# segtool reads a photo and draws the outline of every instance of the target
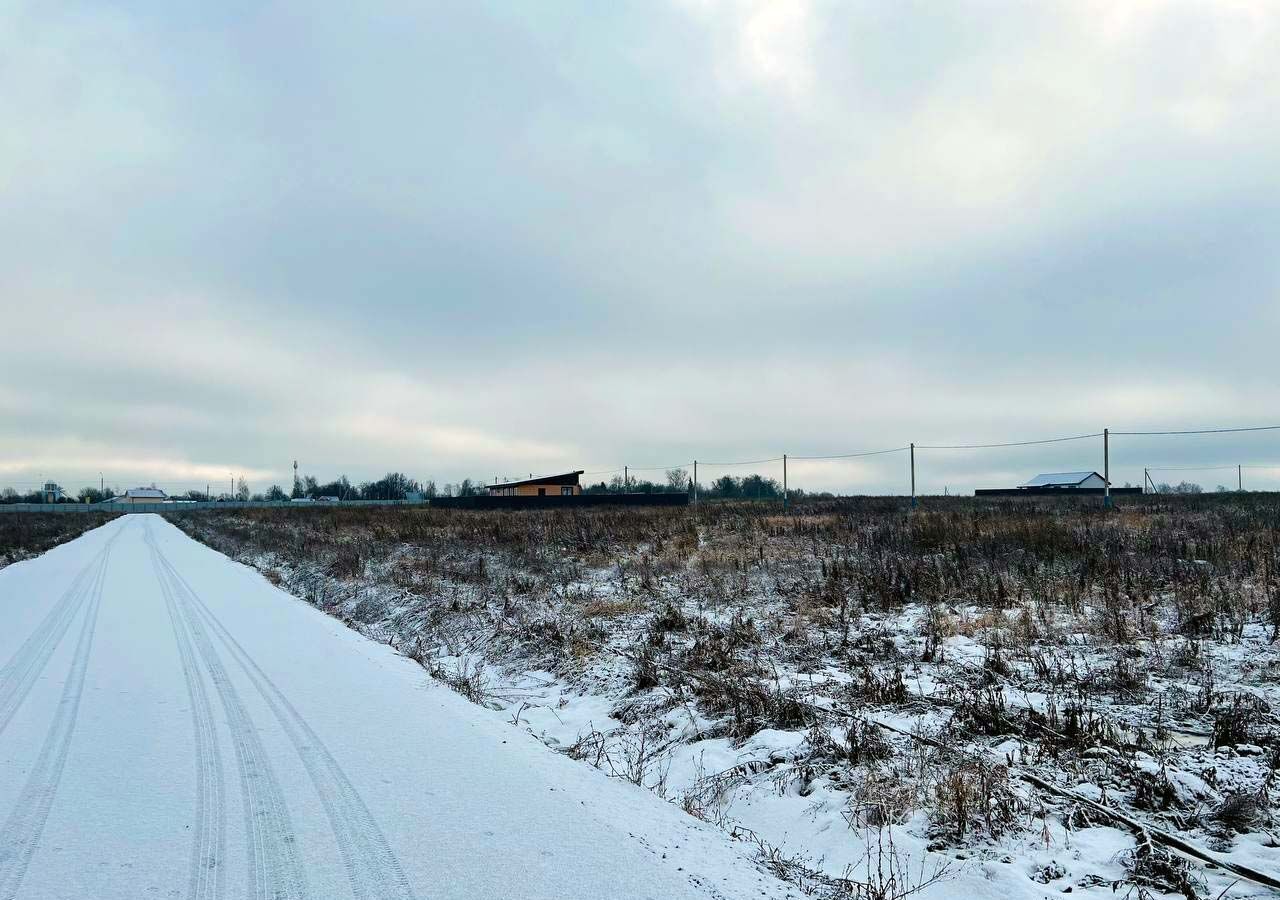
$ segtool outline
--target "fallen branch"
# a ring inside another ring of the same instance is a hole
[[[1023,780],[1045,791],[1081,804],[1128,829],[1143,840],[1160,844],[1197,861],[1222,869],[1239,877],[1280,892],[1280,879],[1265,873],[1222,858],[1198,847],[1176,836],[1141,822],[1119,811],[1084,797],[1073,791],[1063,788],[1025,771],[1018,771],[1017,775]]]

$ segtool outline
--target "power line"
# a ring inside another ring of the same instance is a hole
[[[1103,432],[1048,439],[1031,440],[999,443],[976,444],[938,445],[915,445],[915,449],[941,450],[981,449],[1026,446],[1074,441],[1103,437]]]
[[[1187,430],[1169,431],[1111,431],[1111,435],[1136,436],[1184,435],[1203,434],[1232,433],[1280,430],[1280,425],[1269,425],[1266,426]]]
[[[666,466],[640,467],[629,467],[631,472],[642,471],[668,471],[674,469],[680,469],[692,465],[692,460],[674,465]]]
[[[1169,471],[1204,471],[1235,470],[1240,467],[1233,465],[1221,465],[1219,466],[1182,466],[1144,467],[1148,472]]]
[[[843,459],[873,456],[907,451],[910,447],[904,446],[894,448],[872,451],[866,451],[842,454],[823,456],[790,456],[789,459],[794,460],[826,460]]]
[[[708,466],[717,467],[729,467],[745,465],[752,465],[776,462],[781,462],[784,457],[780,456],[779,457],[763,459],[741,461],[735,462],[703,462],[699,461],[699,466],[704,467]]]
[[[1086,434],[1043,439],[982,443],[961,443],[945,445],[914,445],[914,449],[927,450],[969,450],[1020,447],[1079,441],[1104,437],[1103,431]],[[1110,431],[1112,436],[1167,436],[1256,432],[1280,430],[1280,425],[1243,427],[1152,431]],[[826,455],[792,456],[788,458],[798,461],[838,460],[876,456],[909,451],[911,445],[886,449]],[[623,467],[581,473],[586,476],[611,475],[626,471],[647,472],[687,468],[695,462],[686,462],[671,466]],[[1212,466],[1146,467],[1155,471],[1250,469],[1278,469],[1280,465],[1261,465],[1233,466]],[[722,468],[775,463],[784,461],[783,456],[735,461],[695,463],[701,466]],[[193,487],[199,488],[203,482],[195,480],[151,481],[157,485]],[[46,482],[17,480],[6,482],[12,485],[42,485]],[[87,477],[63,475],[62,481],[93,480]],[[112,480],[125,481],[130,479],[117,476]]]
[[[1158,467],[1150,466],[1143,467],[1148,471],[1199,471],[1232,470],[1240,469],[1247,470],[1280,470],[1280,464],[1258,464],[1246,465],[1225,464],[1221,465],[1191,466],[1162,466]]]
[[[693,465],[692,461],[666,466],[637,467],[633,466],[604,470],[589,471],[581,473],[584,477],[600,475],[614,474],[623,472],[625,468],[632,472],[655,471],[668,471],[674,469],[680,469]]]

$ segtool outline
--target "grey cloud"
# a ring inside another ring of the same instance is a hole
[[[1,33],[0,113],[12,124],[0,146],[0,283],[15,336],[55,331],[54,341],[17,339],[0,365],[0,458],[78,462],[98,456],[285,473],[285,462],[305,452],[315,472],[369,477],[395,467],[440,480],[538,468],[875,449],[907,441],[1040,437],[1132,423],[1241,424],[1277,419],[1270,347],[1280,321],[1280,142],[1276,11],[1267,4],[1161,7],[1120,4],[684,4],[373,4],[360,12],[298,4],[12,6]],[[951,456],[924,484],[961,488],[1026,470],[1097,464],[1071,447]],[[1127,477],[1145,461],[1280,461],[1265,437],[1123,447]],[[797,470],[816,487],[900,491],[902,467],[891,459]],[[116,348],[155,341],[169,349],[123,355]]]

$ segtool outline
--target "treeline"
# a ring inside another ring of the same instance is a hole
[[[354,485],[344,476],[328,483],[320,483],[312,476],[302,476],[289,494],[274,484],[264,495],[254,495],[251,499],[279,500],[300,498],[319,499],[325,497],[335,497],[340,500],[360,499],[367,500],[405,500],[411,495],[420,495],[424,498],[466,496],[475,496],[488,493],[484,480],[466,478],[457,483],[447,483],[439,485],[433,480],[420,482],[402,473],[392,472],[378,480]]]
[[[699,499],[732,499],[736,500],[765,499],[782,500],[783,486],[775,479],[754,473],[739,477],[725,474],[707,484],[699,481],[696,489]],[[582,486],[584,494],[649,493],[694,493],[694,486],[687,469],[672,469],[667,471],[664,482],[656,482],[646,479],[625,478],[621,475],[616,475],[607,482],[603,481]],[[789,492],[792,499],[813,498],[833,498],[830,492],[812,493],[790,487]]]
[[[1198,494],[1203,493],[1203,489],[1201,485],[1183,480],[1180,484],[1173,485],[1166,483],[1161,483],[1155,486],[1155,492],[1158,494]],[[1230,490],[1224,486],[1219,485],[1218,492],[1224,492]]]
[[[345,475],[328,482],[321,482],[312,475],[302,475],[287,493],[279,484],[272,484],[264,494],[252,494],[243,499],[274,501],[298,499],[318,500],[324,498],[335,498],[339,500],[404,500],[411,494],[425,494],[424,487],[417,480],[399,472],[390,472],[380,479],[353,484]]]
[[[263,492],[253,492],[244,477],[237,480],[233,494],[225,490],[220,493],[197,490],[168,494],[170,499],[197,501],[281,501],[295,499],[317,499],[332,497],[341,500],[405,500],[411,492],[434,497],[437,491],[433,482],[423,485],[403,473],[391,472],[380,479],[353,484],[345,475],[323,484],[312,476],[302,476],[289,492],[276,483]],[[103,489],[86,487],[73,496],[59,486],[55,486],[59,503],[100,503],[122,495],[124,491],[116,487]],[[11,487],[0,490],[0,503],[43,503],[45,496],[44,490],[20,492]]]
[[[118,496],[114,489],[103,489],[87,487],[74,496],[62,492],[56,502],[63,503],[97,503]],[[0,503],[44,503],[44,490],[34,490],[27,492],[21,492],[11,487],[5,487],[0,492]]]
[[[234,493],[193,490],[169,495],[171,499],[197,501],[241,500],[250,501],[320,500],[326,498],[341,500],[403,500],[417,494],[424,498],[486,495],[488,488],[484,480],[465,478],[458,482],[439,485],[432,479],[422,483],[401,472],[391,472],[378,480],[353,483],[344,475],[325,483],[310,475],[301,476],[289,491],[274,483],[263,492],[254,492],[244,478],[237,479]],[[724,475],[708,483],[699,482],[696,493],[700,499],[781,500],[783,492],[781,484],[775,479],[752,473],[739,477]],[[653,493],[693,493],[693,485],[686,469],[668,470],[662,482],[616,476],[609,480],[583,485],[583,494]],[[57,502],[99,503],[123,494],[119,488],[98,488],[86,487],[73,497],[64,491]],[[19,492],[10,487],[0,491],[0,503],[41,503],[44,496],[43,491]],[[813,493],[791,488],[791,499],[833,497],[829,492]]]

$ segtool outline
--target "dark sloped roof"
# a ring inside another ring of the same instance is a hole
[[[491,484],[486,486],[490,490],[501,488],[515,487],[527,485],[577,485],[579,481],[579,476],[583,474],[583,470],[578,470],[567,473],[530,478],[522,480]]]

